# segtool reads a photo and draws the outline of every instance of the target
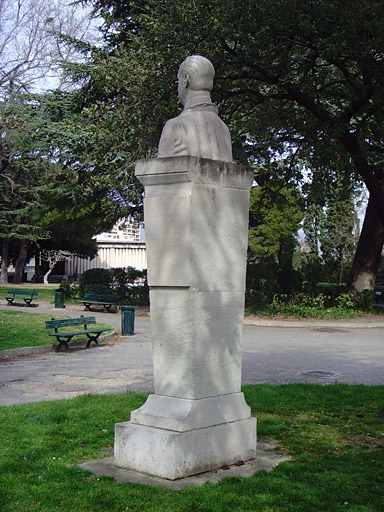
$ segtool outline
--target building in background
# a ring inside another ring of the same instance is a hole
[[[98,235],[96,237],[97,242],[103,242],[118,241],[141,242],[140,232],[141,234],[140,223],[135,222],[132,218],[118,220],[118,223],[114,226],[110,232],[105,232]]]
[[[126,219],[122,219],[114,226],[110,232],[105,232],[97,235],[96,239],[98,247],[98,253],[96,257],[91,260],[77,257],[65,263],[65,278],[75,282],[81,274],[85,271],[92,268],[120,268],[133,267],[139,270],[147,269],[146,248],[143,231],[139,223],[130,218]]]
[[[120,220],[112,229],[110,232],[105,232],[96,236],[98,251],[97,255],[94,259],[76,257],[69,261],[61,261],[57,263],[53,272],[49,277],[49,282],[54,283],[65,281],[76,282],[82,273],[87,270],[93,268],[122,268],[133,267],[139,270],[145,270],[147,266],[145,235],[144,231],[140,223],[134,221],[130,218]],[[36,273],[35,258],[33,257],[25,267],[24,272],[23,281],[27,281],[42,282],[43,276],[36,277]],[[10,265],[8,269],[9,277],[9,282],[12,282],[14,271],[14,267]]]

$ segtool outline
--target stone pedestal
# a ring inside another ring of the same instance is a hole
[[[248,234],[249,191],[253,180],[253,172],[244,166],[194,157],[170,157],[136,162],[136,175],[145,187],[144,211],[151,307],[151,322],[155,392],[140,409],[132,412],[130,422],[117,424],[115,431],[115,465],[170,479],[175,479],[213,469],[242,460],[256,458],[256,419],[250,417],[250,411],[240,390],[242,357],[241,344],[244,304],[246,257]]]

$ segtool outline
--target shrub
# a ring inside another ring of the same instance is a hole
[[[353,296],[347,293],[339,296],[337,307],[329,308],[326,305],[330,299],[328,295],[320,294],[315,297],[301,294],[291,297],[285,295],[275,296],[272,303],[269,308],[271,315],[280,315],[285,317],[290,316],[294,316],[298,318],[335,318],[352,317],[357,315],[354,308]]]
[[[335,300],[337,308],[342,310],[346,310],[353,309],[355,305],[353,298],[353,294],[351,293],[341,293]]]
[[[246,304],[249,306],[257,306],[259,301],[263,297],[269,304],[272,300],[274,295],[279,292],[279,288],[278,275],[279,267],[277,264],[268,262],[269,263],[249,263],[247,267],[246,284]]]
[[[290,297],[286,295],[275,296],[272,303],[271,308],[273,314],[278,314],[284,316],[294,316],[299,318],[314,317],[322,316],[325,308],[325,302],[328,298],[322,294],[320,294],[316,297],[314,297],[302,294],[297,294],[297,295]]]
[[[335,306],[337,303],[337,298],[342,294],[346,293],[346,284],[343,283],[341,284],[329,282],[318,282],[315,286],[315,294],[321,294],[329,296],[329,301],[328,306]]]
[[[65,299],[73,299],[78,298],[79,294],[79,286],[74,284],[65,283],[61,283],[60,286],[60,290],[61,288],[64,292]]]
[[[126,269],[122,268],[116,268],[110,269],[111,281],[111,285],[116,293],[119,297],[120,302],[128,302],[133,305],[149,305],[149,290],[146,279],[147,274],[146,270],[140,271],[132,267],[127,267]]]
[[[291,295],[299,293],[303,290],[303,276],[301,272],[290,267],[285,267],[279,267],[277,278],[278,278],[279,289],[281,293]]]
[[[86,293],[104,294],[109,295],[113,294],[118,296],[120,304],[145,305],[149,305],[149,290],[146,279],[146,271],[140,271],[132,267],[120,268],[104,269],[100,268],[87,270],[81,275],[79,283],[79,293],[82,297]]]
[[[262,309],[269,304],[269,301],[267,296],[261,291],[257,290],[253,290],[251,291],[247,290],[246,297],[246,307],[249,307],[258,309]]]
[[[358,300],[357,304],[359,308],[370,311],[372,310],[375,303],[376,296],[374,291],[367,289],[365,289],[361,294]]]
[[[110,285],[111,281],[111,277],[109,269],[97,268],[94,269],[90,269],[86,271],[80,276],[79,285],[79,291],[82,296],[85,293],[106,294],[110,294],[112,291]]]
[[[246,303],[247,307],[262,307],[272,302],[274,296],[278,294],[285,294],[290,295],[296,293],[301,292],[303,283],[302,274],[298,271],[288,267],[281,266],[273,262],[253,263],[248,263],[246,281]]]

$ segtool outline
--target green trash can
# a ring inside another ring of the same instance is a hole
[[[121,332],[123,336],[132,335],[134,334],[134,329],[135,311],[136,307],[134,306],[120,306],[122,317],[121,328]]]
[[[55,308],[65,308],[64,301],[65,296],[64,291],[64,290],[60,288],[55,290]]]

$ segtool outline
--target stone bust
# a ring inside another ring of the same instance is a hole
[[[219,117],[217,106],[211,102],[210,91],[212,90],[215,71],[211,62],[203,56],[193,55],[184,60],[180,66],[178,74],[178,95],[184,109],[178,117],[168,120],[165,125],[159,142],[158,157],[183,156],[187,155],[216,160],[232,162],[232,149],[231,140],[228,128]]]

